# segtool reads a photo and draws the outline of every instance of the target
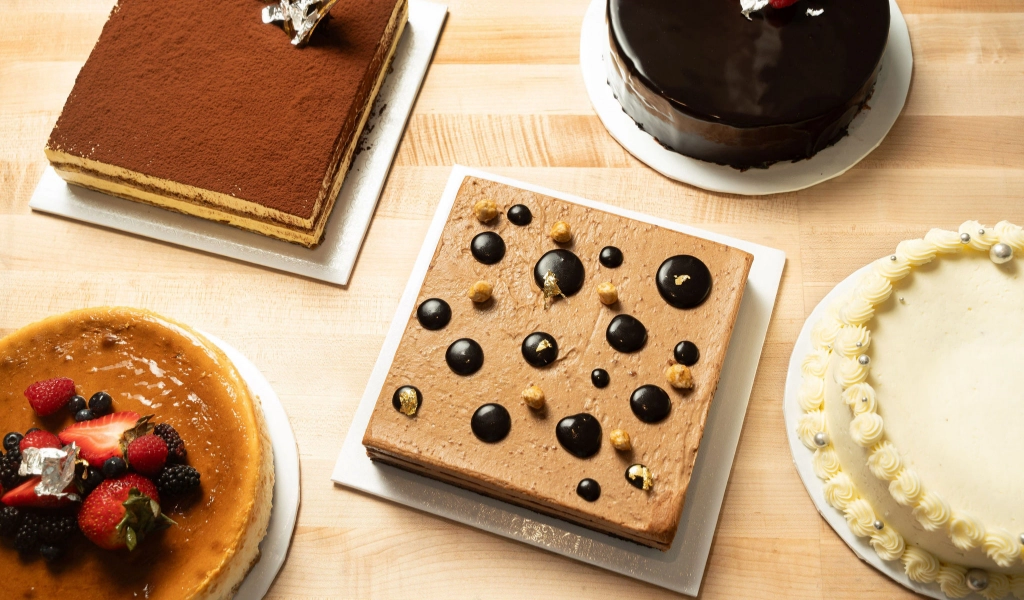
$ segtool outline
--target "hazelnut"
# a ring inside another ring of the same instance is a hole
[[[615,429],[610,434],[610,440],[612,445],[616,450],[623,451],[630,451],[632,448],[630,437],[628,433],[620,429]]]
[[[482,303],[487,301],[491,298],[493,290],[492,284],[487,281],[482,280],[473,284],[470,288],[467,295],[474,303]]]
[[[532,409],[538,410],[544,407],[545,403],[545,396],[542,390],[537,385],[531,385],[522,392],[523,401]]]
[[[673,364],[666,369],[665,376],[669,384],[673,387],[679,389],[692,389],[694,385],[692,374],[689,368],[684,365],[678,364]]]
[[[475,216],[482,224],[490,221],[497,217],[498,213],[497,204],[492,200],[486,198],[475,203],[473,207],[473,212]]]
[[[571,240],[572,236],[569,224],[563,221],[556,221],[552,227],[550,235],[553,240],[560,243],[566,243]]]
[[[598,285],[597,290],[601,303],[609,306],[615,304],[618,300],[617,288],[611,282],[605,282]]]

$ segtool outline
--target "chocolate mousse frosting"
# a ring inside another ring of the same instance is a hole
[[[806,159],[840,139],[855,116],[865,105],[874,88],[888,36],[890,15],[888,0],[803,0],[781,10],[768,7],[744,17],[739,0],[608,0],[610,53],[606,61],[609,84],[626,113],[664,146],[691,157],[739,168],[764,167],[778,161]]]
[[[674,536],[752,260],[751,255],[734,248],[617,215],[486,180],[468,177],[459,191],[380,394],[363,441],[371,458],[653,547],[668,549]],[[692,389],[675,389],[666,379],[666,368],[675,365],[674,348],[686,339],[699,348],[699,360],[691,365]],[[486,232],[501,236],[506,251],[493,265],[480,260],[470,251],[473,238]],[[664,264],[670,286],[693,292],[681,295],[699,304],[680,309],[664,299],[658,275]],[[480,280],[492,284],[491,299],[479,304],[467,297],[467,290]],[[494,201],[500,215],[482,224],[472,207],[484,199]],[[556,221],[564,223],[572,233],[569,243],[555,243],[550,234]],[[598,287],[610,283],[617,291],[617,301],[606,305]],[[415,412],[402,410],[401,393],[407,385],[418,392],[405,393]],[[700,280],[698,264],[706,266],[711,279]],[[620,251],[619,260],[608,260],[608,246]],[[441,308],[445,319],[426,318]],[[566,286],[549,294],[553,284]],[[527,208],[532,219],[520,218]],[[684,255],[694,260],[669,260]]]

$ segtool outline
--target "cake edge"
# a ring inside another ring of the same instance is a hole
[[[934,554],[907,541],[879,516],[842,468],[830,436],[823,407],[826,397],[827,377],[834,376],[851,411],[850,438],[869,453],[868,467],[873,476],[888,484],[906,477],[896,448],[884,438],[883,420],[877,413],[873,389],[866,383],[871,358],[864,354],[870,343],[870,332],[862,326],[873,318],[875,306],[885,301],[892,293],[891,284],[904,278],[913,268],[930,262],[940,255],[958,253],[965,248],[986,253],[999,242],[1008,246],[1019,256],[1024,255],[1024,229],[1003,220],[990,229],[975,221],[967,221],[956,232],[932,228],[923,239],[904,240],[892,255],[871,262],[873,268],[859,280],[852,294],[831,304],[829,313],[814,325],[811,334],[812,351],[805,357],[801,367],[803,382],[797,399],[801,410],[796,432],[803,445],[814,452],[812,461],[816,475],[824,481],[825,502],[843,513],[854,535],[867,538],[882,561],[900,560],[909,579],[921,583],[937,582],[944,594],[957,599],[976,591],[988,600],[997,600],[1011,593],[1024,600],[1024,573],[1004,573],[991,569],[1008,569],[1021,559],[1021,544],[1007,532],[985,534],[978,546],[993,563],[985,570],[940,561]],[[920,493],[924,487],[912,472],[918,493],[898,498],[899,485],[893,499],[907,508],[926,531],[942,530],[952,541],[953,533],[948,527],[955,513],[936,493]],[[981,571],[986,583],[978,589],[967,584],[972,571]]]

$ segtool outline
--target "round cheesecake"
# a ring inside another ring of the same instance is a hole
[[[230,598],[259,558],[259,546],[269,523],[274,476],[272,451],[259,400],[253,396],[231,361],[214,345],[192,329],[146,311],[127,308],[93,308],[62,314],[25,327],[0,340],[0,431],[24,431],[35,426],[55,433],[74,423],[68,410],[40,419],[22,394],[32,383],[56,377],[73,378],[79,394],[107,391],[113,398],[114,410],[156,415],[152,422],[170,424],[178,431],[188,450],[188,463],[201,473],[201,490],[187,499],[163,502],[163,509],[177,524],[147,537],[132,552],[103,550],[80,537],[56,565],[20,556],[10,545],[0,545],[0,564],[4,564],[4,591],[12,597],[132,598],[160,600]]]
[[[803,365],[804,381],[799,400],[805,412],[798,425],[801,438],[814,452],[814,468],[824,482],[825,500],[844,513],[854,533],[867,539],[884,560],[900,560],[911,580],[938,583],[947,596],[959,598],[974,590],[987,598],[1024,597],[1024,478],[1013,466],[1024,454],[1024,416],[1020,402],[1024,381],[1020,360],[1024,353],[1024,230],[1005,222],[992,228],[968,221],[957,231],[932,230],[922,239],[901,242],[894,253],[872,264],[850,295],[838,301],[812,331],[813,350]]]
[[[644,130],[668,148],[694,158],[743,169],[808,158],[839,140],[873,91],[888,36],[890,17],[889,0],[803,0],[780,10],[768,6],[745,17],[739,0],[608,0],[609,50],[606,60],[608,82],[625,112]]]

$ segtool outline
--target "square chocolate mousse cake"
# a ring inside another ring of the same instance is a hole
[[[363,439],[370,458],[645,545],[667,550],[675,536],[710,405],[716,389],[753,257],[738,249],[643,222],[495,182],[469,177],[459,189]]]
[[[120,0],[113,10],[93,50],[80,73],[44,150],[57,173],[69,182],[109,194],[212,220],[310,247],[318,245],[372,106],[385,76],[407,19],[407,0],[339,0],[315,30],[308,45],[299,49],[279,26],[263,23],[261,12],[271,1]]]

